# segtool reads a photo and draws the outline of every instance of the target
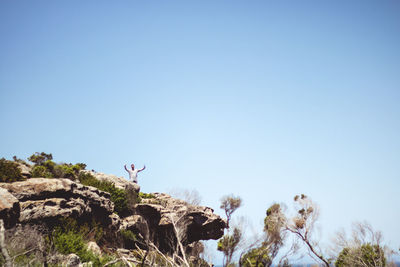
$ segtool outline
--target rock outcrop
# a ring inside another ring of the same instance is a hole
[[[21,208],[20,214],[18,220],[23,223],[39,221],[45,221],[49,219],[63,217],[70,217],[77,218],[86,215],[104,219],[109,217],[113,212],[113,204],[108,193],[101,191],[96,188],[79,184],[67,179],[32,178],[25,181],[10,183],[0,183],[0,187],[7,190],[18,200]]]
[[[69,179],[57,178],[32,178],[27,180],[11,183],[0,183],[0,218],[5,220],[7,228],[14,226],[17,222],[23,225],[33,224],[50,223],[59,218],[73,218],[82,220],[90,220],[94,219],[99,222],[106,228],[110,237],[115,238],[121,230],[132,230],[142,242],[138,245],[145,249],[149,241],[158,247],[163,253],[175,253],[178,238],[187,249],[198,240],[218,239],[223,235],[226,224],[224,220],[213,212],[212,208],[190,205],[183,201],[162,193],[149,194],[138,204],[134,205],[128,217],[121,218],[114,213],[114,206],[110,194],[99,190],[95,187],[85,186]],[[139,191],[139,187],[135,184],[115,176],[91,172],[94,177],[100,180],[113,182],[118,188],[130,189],[125,192]],[[116,244],[120,241],[114,242],[107,240],[108,244]],[[135,248],[133,243],[130,248]]]
[[[18,199],[15,197],[5,189],[4,188],[0,188],[0,219],[4,219],[5,227],[8,228],[14,226],[18,220],[18,219],[20,215],[20,207]]]
[[[32,174],[31,176],[32,166],[27,163],[22,163],[18,162],[18,167],[20,170],[23,177],[24,178],[26,179],[31,178]]]
[[[156,245],[163,252],[170,252],[176,248],[176,240],[175,236],[177,231],[181,234],[180,239],[184,246],[200,240],[219,239],[223,234],[226,227],[226,222],[219,216],[213,213],[211,208],[200,206],[193,206],[179,199],[175,199],[168,195],[163,193],[155,193],[153,198],[143,200],[142,203],[136,205],[136,213],[138,214],[122,219],[121,229],[128,229],[148,239]]]

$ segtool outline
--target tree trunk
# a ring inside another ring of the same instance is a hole
[[[8,253],[5,243],[5,232],[4,223],[2,219],[0,219],[0,245],[1,251],[4,257],[5,261],[5,267],[12,267],[12,262],[11,258]]]

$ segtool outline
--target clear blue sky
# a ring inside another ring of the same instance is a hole
[[[2,0],[0,4],[0,157],[10,158],[14,155],[24,159],[35,151],[53,153],[56,161],[87,163],[89,169],[126,176],[123,165],[131,162],[148,167],[138,178],[144,192],[167,192],[174,188],[198,189],[203,198],[203,202],[222,214],[218,207],[221,196],[232,193],[243,197],[244,205],[239,213],[248,216],[260,232],[267,207],[275,201],[290,204],[294,194],[305,193],[320,204],[322,237],[325,242],[341,227],[348,228],[353,221],[367,220],[377,229],[382,230],[388,244],[397,250],[400,246],[400,8],[400,1],[173,1],[20,1]]]

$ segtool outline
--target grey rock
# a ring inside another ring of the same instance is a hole
[[[6,228],[9,228],[15,225],[20,215],[20,205],[18,199],[16,198],[7,190],[3,188],[0,188],[0,219],[3,219]]]
[[[90,241],[87,245],[87,249],[91,251],[96,255],[101,256],[101,250],[99,246],[98,246],[96,242]]]
[[[175,245],[170,243],[175,234],[174,229],[174,225],[183,233],[182,238],[183,245],[187,245],[200,240],[218,239],[223,236],[226,223],[221,217],[213,213],[213,209],[201,206],[192,206],[182,200],[176,199],[164,193],[155,193],[155,199],[147,199],[135,206],[137,213],[146,221],[149,232],[149,237],[151,241],[159,247],[162,252],[169,252],[173,251]],[[143,231],[143,220],[139,217],[128,217],[123,221],[122,226],[128,229],[138,230],[144,236],[148,233]]]
[[[129,230],[138,235],[140,234],[144,239],[150,238],[149,237],[149,230],[147,222],[143,216],[139,215],[133,215],[122,219],[121,223],[120,230]]]
[[[41,220],[57,217],[74,217],[76,218],[85,214],[90,214],[95,217],[106,218],[113,213],[114,206],[110,199],[110,195],[93,187],[88,186],[84,186],[67,179],[32,178],[25,181],[10,183],[0,183],[0,187],[7,189],[10,193],[20,201],[21,210],[20,221],[25,222]]]
[[[78,255],[72,253],[68,255],[65,261],[65,265],[71,267],[78,267],[81,263],[80,259]]]
[[[24,163],[18,162],[18,167],[20,170],[23,177],[27,179],[27,178],[31,178],[31,176],[32,166],[27,163]]]

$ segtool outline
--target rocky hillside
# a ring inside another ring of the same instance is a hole
[[[11,255],[13,263],[27,261],[56,264],[69,262],[69,265],[78,265],[85,261],[91,261],[93,265],[101,266],[105,264],[118,266],[121,262],[142,263],[146,266],[152,265],[157,266],[180,266],[190,262],[200,265],[199,253],[203,250],[200,240],[219,239],[223,234],[227,223],[208,207],[190,205],[182,200],[176,199],[164,193],[145,194],[140,192],[140,187],[136,184],[128,182],[125,178],[79,169],[67,177],[47,178],[42,177],[30,178],[35,171],[35,165],[18,163],[22,176],[21,181],[0,183],[0,219],[4,221],[6,232],[6,246]],[[18,244],[14,244],[22,232],[26,236],[38,234],[43,244]],[[72,247],[75,241],[80,247],[83,242],[82,248]],[[20,259],[16,255],[22,253],[26,259]],[[0,261],[6,262],[3,255]]]

